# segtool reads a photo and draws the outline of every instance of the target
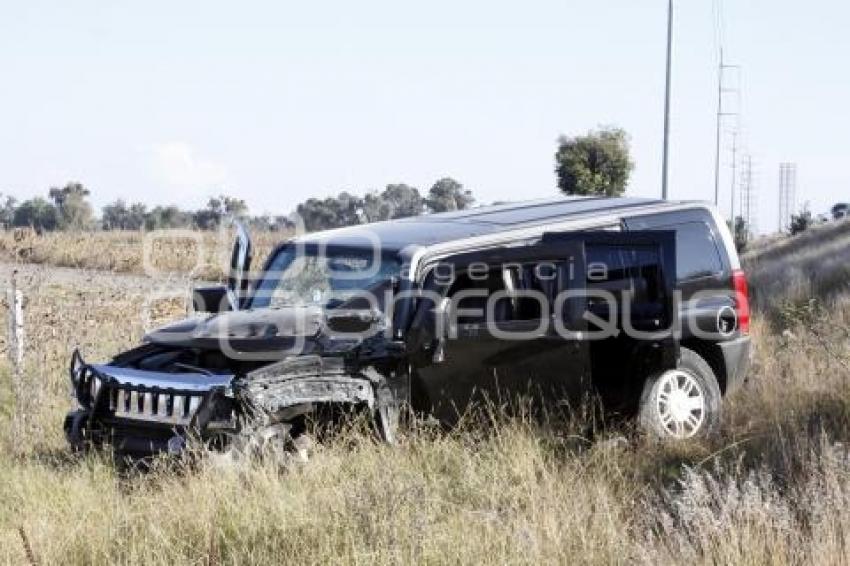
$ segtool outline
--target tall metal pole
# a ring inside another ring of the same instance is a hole
[[[734,232],[735,220],[735,198],[736,176],[737,145],[737,131],[733,132],[732,154],[731,177],[731,184],[730,191],[731,195],[730,210],[730,217],[732,222],[733,230]]]
[[[667,40],[666,65],[666,83],[665,94],[664,117],[663,161],[662,164],[662,199],[668,200],[668,169],[669,147],[669,139],[671,76],[672,48],[673,0],[669,0],[668,5]]]
[[[721,47],[720,52],[720,62],[718,68],[718,81],[717,104],[716,129],[716,144],[715,167],[715,180],[714,203],[717,207],[719,203],[719,186],[720,164],[720,147],[721,121],[723,113],[722,106],[723,84],[723,71],[724,67],[723,60],[723,50]]]

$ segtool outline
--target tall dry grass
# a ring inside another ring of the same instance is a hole
[[[60,435],[61,416],[70,405],[64,374],[69,348],[82,343],[92,359],[105,357],[136,341],[142,330],[137,314],[139,302],[150,289],[136,278],[91,276],[86,287],[46,270],[22,271],[19,278],[28,299],[26,311],[29,343],[25,376],[40,396],[28,428],[16,439],[8,434],[12,411],[6,364],[0,366],[0,560],[12,563],[290,563],[335,564],[457,563],[840,564],[850,563],[850,377],[848,349],[849,294],[834,293],[820,302],[793,301],[796,291],[762,300],[759,307],[775,309],[776,316],[755,318],[753,332],[757,346],[751,380],[727,402],[721,434],[712,439],[684,444],[651,442],[626,429],[596,430],[589,439],[586,423],[495,418],[493,427],[471,427],[442,435],[422,426],[407,433],[396,447],[383,446],[355,428],[319,447],[309,463],[282,469],[269,460],[223,467],[203,458],[186,464],[159,462],[150,473],[121,472],[105,455],[70,456]],[[788,253],[746,260],[767,274],[793,273],[821,248],[788,243]],[[163,318],[176,314],[180,307],[166,303],[159,312]]]
[[[80,232],[46,232],[38,235],[34,230],[18,229],[8,231],[0,230],[0,261],[29,263],[65,267],[107,270],[116,272],[153,275],[158,272],[215,280],[226,277],[232,242],[232,234],[228,231],[164,231],[152,232],[130,231]],[[259,267],[275,245],[291,237],[290,233],[276,232],[257,232],[253,236],[255,267]],[[147,265],[145,258],[145,240],[149,242]]]
[[[839,222],[818,225],[795,237],[775,239],[768,244],[744,255],[742,259],[746,268],[751,285],[754,305],[762,311],[773,311],[782,304],[777,298],[798,303],[815,297],[825,302],[850,290],[850,219]]]

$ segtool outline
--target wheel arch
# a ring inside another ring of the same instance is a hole
[[[725,395],[727,387],[727,372],[725,362],[720,348],[716,343],[693,339],[682,341],[681,346],[690,350],[700,356],[710,367],[717,381],[722,395]]]

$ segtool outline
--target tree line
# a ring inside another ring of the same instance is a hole
[[[89,200],[90,190],[79,182],[69,182],[64,187],[50,187],[47,197],[36,197],[18,203],[14,197],[0,195],[0,227],[31,227],[38,231],[69,230],[149,230],[175,228],[215,229],[227,217],[238,217],[255,229],[281,230],[293,228],[292,220],[288,216],[250,215],[245,200],[225,195],[210,198],[206,206],[196,210],[185,210],[173,205],[149,207],[141,202],[130,203],[120,199],[103,207],[98,218]],[[365,223],[469,208],[477,202],[471,192],[449,176],[438,180],[425,192],[404,183],[390,184],[381,191],[368,191],[362,196],[346,191],[324,198],[310,198],[296,206],[296,210],[308,232]],[[605,127],[574,137],[561,136],[557,141],[554,170],[558,189],[566,195],[588,195],[619,196],[624,193],[633,165],[630,155],[628,136],[624,130],[613,127]]]
[[[121,199],[102,207],[100,216],[96,217],[89,199],[91,191],[79,182],[70,182],[61,187],[50,187],[47,197],[35,197],[19,203],[14,197],[0,194],[0,226],[7,228],[28,227],[40,232],[62,230],[148,230],[178,228],[190,228],[209,230],[217,228],[225,218],[239,218],[254,228],[274,231],[294,228],[294,221],[287,215],[251,215],[244,199],[223,195],[210,198],[205,206],[196,210],[185,210],[173,205],[149,207],[141,202],[129,203]],[[296,211],[301,217],[307,230],[312,231],[438,212],[469,208],[476,202],[472,193],[455,180],[447,177],[438,180],[425,195],[414,187],[403,183],[387,185],[383,191],[369,191],[362,197],[345,191],[322,199],[310,198],[296,206]]]

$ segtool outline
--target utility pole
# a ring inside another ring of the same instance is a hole
[[[668,171],[669,149],[669,125],[671,82],[672,44],[673,4],[673,0],[668,0],[667,36],[666,67],[666,79],[664,113],[663,153],[662,168],[662,200],[668,200]]]
[[[730,204],[730,217],[734,231],[735,221],[735,199],[736,177],[737,155],[737,138],[738,132],[733,130],[732,154],[731,171]]]
[[[724,63],[723,50],[721,46],[718,70],[717,109],[716,116],[715,179],[715,186],[714,203],[716,207],[719,203],[719,188],[720,166],[721,133],[722,121],[722,117],[737,115],[737,110],[730,112],[726,112],[723,107],[724,93],[734,92],[738,91],[737,86],[734,88],[727,88],[724,84],[724,72],[728,69],[738,69],[739,65],[730,65]]]

